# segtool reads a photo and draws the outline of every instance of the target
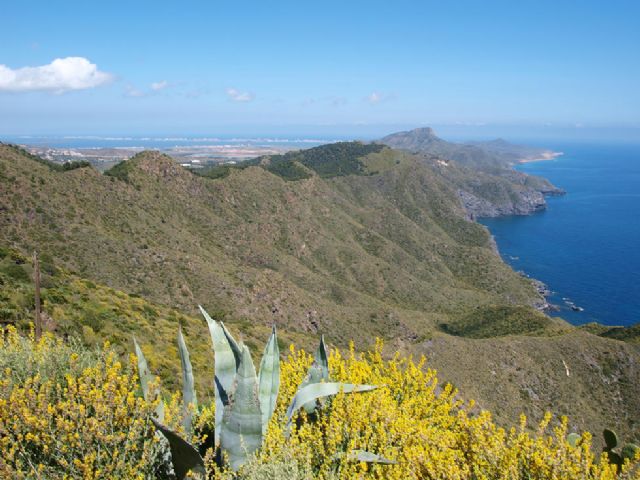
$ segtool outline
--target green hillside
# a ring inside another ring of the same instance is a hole
[[[162,375],[170,378],[180,368],[174,344],[177,325],[182,323],[189,337],[207,338],[204,323],[194,314],[199,303],[251,343],[264,337],[274,322],[285,340],[309,347],[320,332],[333,344],[344,347],[352,339],[358,348],[371,344],[376,336],[386,339],[388,352],[425,353],[443,377],[495,412],[500,421],[513,421],[523,409],[537,418],[547,407],[563,413],[578,404],[581,412],[571,414],[577,425],[596,431],[608,425],[630,434],[638,433],[637,419],[640,352],[637,345],[591,335],[539,313],[529,305],[541,300],[531,282],[512,271],[494,251],[487,229],[470,220],[459,199],[459,186],[424,157],[380,147],[347,142],[282,156],[266,157],[219,174],[193,175],[162,154],[146,151],[102,174],[91,168],[55,169],[13,147],[0,145],[0,244],[4,249],[0,265],[2,321],[27,325],[33,306],[28,254],[37,249],[44,259],[43,309],[56,333],[80,335],[87,344],[108,340],[129,352],[132,334],[136,334]],[[211,360],[205,341],[193,347],[194,364],[201,372]],[[567,376],[559,359],[566,361],[572,372]],[[331,159],[331,167],[321,164],[324,156]],[[292,167],[306,175],[290,175]],[[167,353],[155,359],[152,351]]]
[[[387,149],[348,161],[336,155],[336,169],[351,169],[359,174],[326,178],[317,175],[291,182],[260,167],[234,169],[224,178],[213,179],[196,176],[176,165],[170,158],[150,151],[139,155],[103,175],[88,167],[64,172],[53,171],[10,148],[0,146],[0,171],[4,179],[1,241],[28,251],[37,249],[56,258],[66,268],[110,286],[143,296],[159,303],[193,312],[195,304],[213,304],[227,317],[279,324],[296,331],[323,331],[342,344],[352,338],[423,336],[449,322],[464,319],[479,306],[499,304],[506,308],[532,303],[539,297],[530,283],[508,268],[492,250],[487,229],[467,220],[453,189],[412,156]],[[367,152],[365,146],[354,144],[357,150]]]

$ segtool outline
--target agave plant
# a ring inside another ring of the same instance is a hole
[[[618,450],[618,439],[616,433],[610,429],[603,429],[603,437],[606,445],[603,448],[603,452],[607,453],[609,462],[616,466],[619,474],[625,461],[626,460],[633,460],[640,449],[638,446],[632,443],[628,443],[622,446]]]
[[[237,471],[262,445],[263,439],[276,407],[280,382],[280,357],[275,326],[264,349],[258,376],[255,369],[248,346],[237,343],[224,324],[211,318],[203,308],[199,307],[208,325],[214,349],[215,418],[214,443],[216,450],[225,454],[232,470]],[[321,399],[341,392],[350,393],[369,391],[378,387],[371,385],[358,385],[330,381],[326,345],[322,337],[312,365],[305,380],[294,396],[286,412],[286,431],[289,435],[293,418],[300,407],[311,413],[317,408]],[[169,443],[174,471],[178,479],[184,478],[189,471],[204,473],[204,462],[198,448],[164,425],[162,412],[158,409],[154,423],[158,430],[165,436]],[[192,432],[192,412],[197,406],[193,374],[188,352],[181,330],[178,331],[178,342],[182,371],[184,408],[183,427],[188,434]],[[143,394],[150,401],[157,397],[158,392],[149,392],[149,386],[151,377],[144,355],[134,339]],[[352,460],[388,463],[393,462],[368,452],[358,451],[347,457]],[[216,455],[220,462],[223,456]]]

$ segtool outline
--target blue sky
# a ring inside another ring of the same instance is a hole
[[[468,1],[268,2],[216,1],[154,2],[30,1],[3,4],[0,42],[0,135],[19,134],[265,134],[372,135],[412,126],[434,125],[449,131],[600,131],[636,136],[640,130],[640,7],[638,2],[546,1]]]

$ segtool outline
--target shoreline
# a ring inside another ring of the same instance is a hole
[[[533,162],[554,160],[564,154],[564,152],[544,152],[541,157],[535,158],[525,158],[518,160],[517,164],[531,163]]]

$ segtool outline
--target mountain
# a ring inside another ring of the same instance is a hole
[[[468,220],[454,190],[413,156],[378,146],[353,143],[331,145],[308,150],[305,163],[312,166],[315,157],[335,158],[333,170],[322,164],[319,174],[298,160],[277,156],[261,160],[265,165],[233,169],[225,176],[214,179],[194,175],[164,155],[147,151],[113,168],[104,175],[89,167],[57,172],[9,147],[0,147],[0,174],[3,179],[0,239],[7,244],[46,251],[72,271],[160,303],[194,312],[197,304],[213,305],[230,317],[273,323],[297,330],[335,332],[334,338],[347,341],[365,330],[371,335],[418,337],[451,321],[460,321],[478,306],[491,310],[497,305],[512,308],[540,300],[532,283],[510,270],[493,251],[487,229]],[[532,311],[531,330],[546,328],[550,321]],[[308,178],[289,180],[293,167],[306,172]]]
[[[58,274],[48,276],[43,308],[56,333],[79,335],[87,342],[109,340],[126,351],[133,333],[146,345],[157,344],[166,355],[161,361],[163,375],[177,371],[179,363],[173,342],[178,323],[193,334],[207,335],[194,307],[200,303],[251,342],[276,323],[284,338],[309,346],[318,333],[324,333],[332,344],[344,347],[353,339],[358,349],[373,342],[376,336],[385,338],[388,350],[428,355],[429,365],[438,369],[441,376],[496,412],[499,421],[514,421],[522,410],[537,418],[544,409],[572,413],[572,427],[597,431],[608,425],[630,435],[638,432],[637,418],[640,353],[638,345],[604,338],[548,317],[532,308],[542,300],[535,286],[501,261],[485,228],[469,219],[450,169],[468,176],[471,170],[439,157],[394,150],[383,145],[343,142],[298,152],[264,157],[233,167],[223,166],[196,176],[158,152],[144,152],[102,174],[85,164],[61,169],[14,146],[0,145],[0,245],[7,251],[0,260],[2,318],[23,325],[30,317],[33,303],[26,256],[37,249]],[[205,349],[193,353],[196,366],[210,361]],[[563,360],[571,372],[566,376]]]
[[[546,208],[545,195],[560,195],[564,192],[543,178],[525,174],[512,169],[513,165],[521,161],[553,156],[554,153],[544,149],[514,145],[500,139],[488,142],[478,142],[471,144],[461,144],[449,142],[439,138],[431,128],[421,128],[409,131],[395,133],[382,138],[379,142],[388,146],[408,151],[422,157],[425,163],[439,167],[440,174],[457,187],[460,199],[471,217],[492,217],[504,215],[528,215]]]
[[[477,169],[494,172],[510,167],[517,163],[551,157],[558,154],[549,150],[535,147],[516,145],[510,143],[502,139],[480,142],[455,143],[444,140],[438,137],[433,129],[427,127],[412,130],[394,133],[384,137],[378,141],[393,148],[422,153],[428,153],[455,161],[459,164]]]

